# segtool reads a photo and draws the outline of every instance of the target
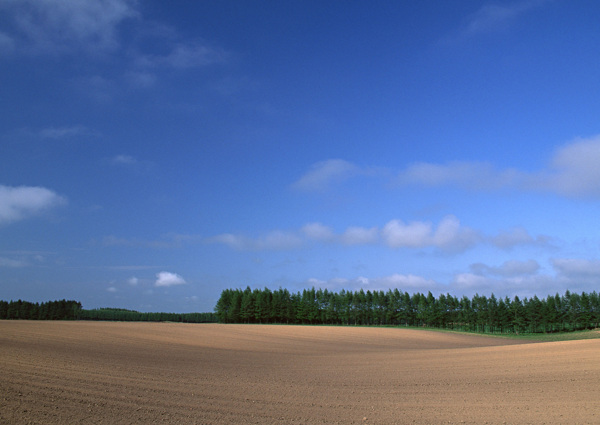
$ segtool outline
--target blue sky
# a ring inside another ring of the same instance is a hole
[[[600,94],[600,3],[581,1],[445,1],[387,2],[259,1],[177,2],[117,0],[0,0],[0,299],[42,301],[65,298],[82,301],[84,308],[119,307],[147,311],[211,311],[223,289],[253,287],[387,290],[462,295],[526,296],[599,290],[600,278]]]

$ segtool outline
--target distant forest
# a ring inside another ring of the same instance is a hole
[[[39,303],[33,303],[26,301],[19,300],[7,302],[0,300],[0,319],[45,320],[91,320],[114,321],[180,322],[191,323],[200,323],[217,322],[217,317],[215,313],[151,313],[139,312],[132,310],[109,308],[87,310],[82,308],[81,302],[64,300]]]
[[[82,310],[79,320],[98,320],[121,321],[136,321],[159,322],[203,323],[213,323],[218,321],[216,314],[211,312],[205,313],[175,313],[153,312],[149,313],[123,309],[103,308],[104,309]]]
[[[0,319],[16,319],[39,320],[74,320],[78,318],[82,309],[81,303],[74,301],[70,301],[64,300],[39,303],[35,303],[19,300],[7,302],[5,301],[0,301]]]
[[[374,291],[366,290],[333,292],[314,288],[291,294],[287,289],[247,289],[227,289],[222,292],[215,308],[219,321],[225,323],[272,323],[295,324],[368,325],[415,326],[489,333],[532,333],[566,331],[597,328],[600,322],[600,297],[596,292],[576,294],[568,291],[563,295],[558,294],[541,299],[536,296],[529,298],[496,298],[493,294],[489,297],[476,295],[471,298],[464,296],[460,299],[449,294],[434,297],[430,291],[427,295],[420,293],[410,294],[398,290]]]

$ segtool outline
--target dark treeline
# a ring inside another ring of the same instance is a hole
[[[468,331],[498,333],[528,333],[566,331],[599,327],[600,319],[600,297],[596,292],[576,294],[568,291],[563,295],[558,294],[541,299],[536,296],[529,298],[496,298],[493,294],[489,297],[476,295],[471,298],[464,296],[460,299],[449,294],[434,297],[430,291],[427,295],[420,293],[410,294],[397,290],[380,291],[360,290],[355,292],[343,290],[339,293],[315,288],[292,294],[287,289],[271,290],[267,289],[247,289],[227,289],[222,292],[215,308],[219,321],[225,323],[261,323],[363,325],[420,326]]]
[[[91,320],[114,321],[178,322],[189,323],[209,323],[218,321],[215,313],[147,313],[130,310],[110,308],[94,309],[90,310],[82,309],[81,302],[63,300],[38,303],[19,300],[7,302],[0,300],[0,319],[43,320]]]
[[[68,300],[53,301],[38,303],[33,303],[26,301],[19,300],[7,302],[5,301],[0,301],[0,319],[13,319],[36,320],[73,320],[78,319],[82,310],[82,304],[76,301]]]
[[[81,320],[123,321],[171,322],[194,323],[213,323],[218,321],[215,313],[175,313],[153,312],[140,312],[132,310],[109,308],[101,308],[103,309],[82,310],[80,317]]]

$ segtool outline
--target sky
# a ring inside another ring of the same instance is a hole
[[[0,0],[0,299],[39,302],[61,299],[81,300],[84,308],[116,307],[141,311],[212,312],[222,290],[241,288],[359,290],[399,289],[410,293],[531,297],[600,290],[600,25],[600,3],[586,0],[336,1],[296,1]]]

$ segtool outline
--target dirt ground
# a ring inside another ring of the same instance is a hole
[[[203,324],[0,321],[0,424],[152,424],[382,424],[497,423],[501,424],[600,423],[600,340],[541,343],[525,343],[512,340],[394,328],[268,326]]]

